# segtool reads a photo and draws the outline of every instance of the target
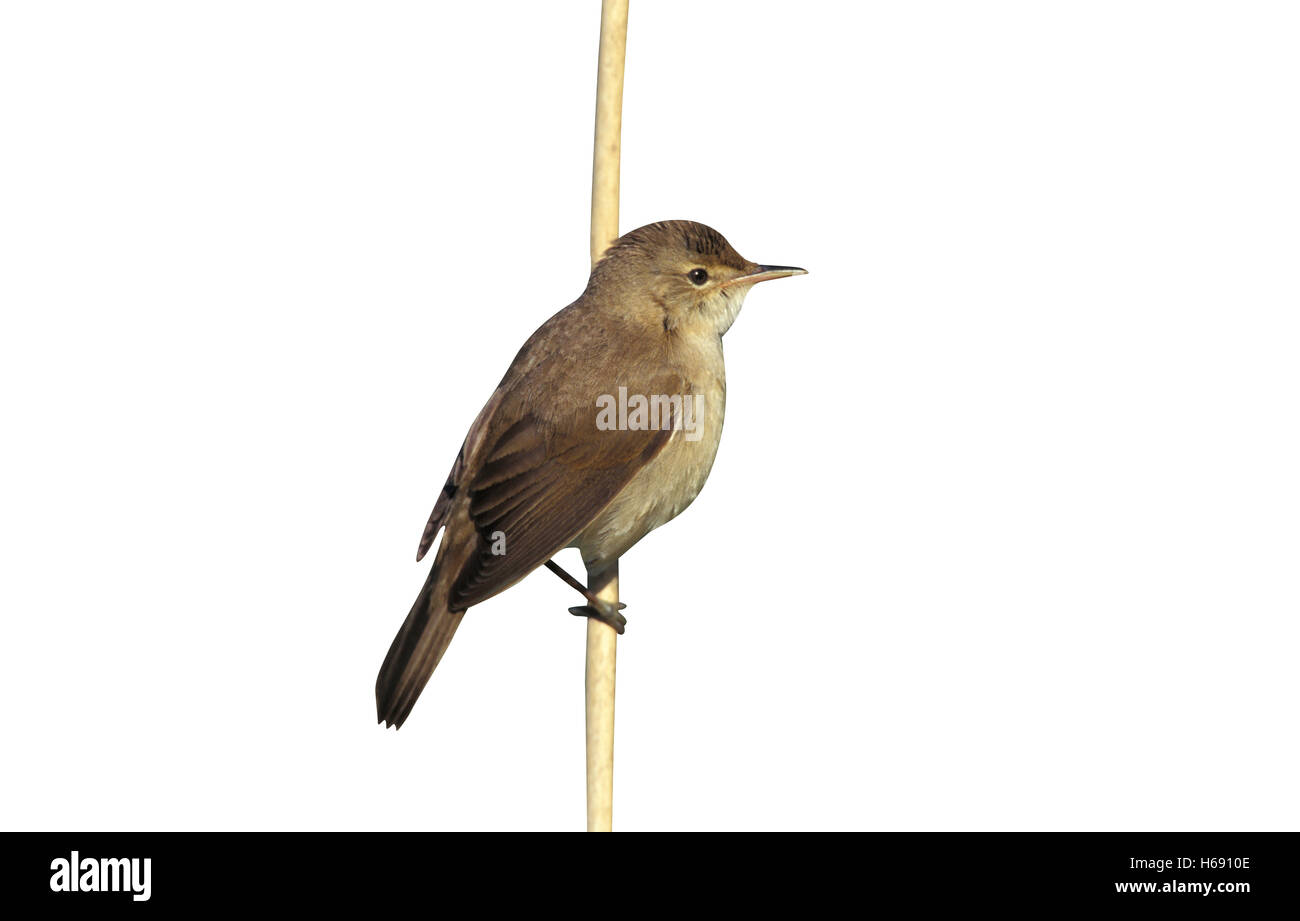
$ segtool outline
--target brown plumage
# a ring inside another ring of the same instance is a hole
[[[619,238],[594,268],[582,297],[552,317],[527,340],[470,430],[424,530],[416,560],[427,554],[439,529],[446,529],[427,580],[381,667],[376,686],[379,721],[400,727],[446,649],[466,609],[510,587],[568,545],[578,547],[591,575],[612,564],[644,535],[681,512],[698,495],[712,465],[721,435],[725,390],[721,337],[737,316],[747,290],[757,281],[803,273],[802,269],[758,265],[742,258],[716,230],[691,221],[670,221],[644,226]],[[698,395],[697,433],[689,437],[675,406],[672,428],[610,428],[599,425],[601,401],[621,392],[634,395]],[[504,536],[505,553],[494,553],[494,535]]]

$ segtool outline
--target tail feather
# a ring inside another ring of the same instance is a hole
[[[456,528],[461,533],[467,530],[466,540],[453,540],[451,527],[444,537],[427,580],[391,646],[379,672],[376,684],[377,721],[400,729],[449,645],[465,611],[449,611],[449,588],[474,542],[474,530]]]
[[[390,726],[401,727],[450,643],[465,612],[449,612],[444,605],[434,604],[430,585],[426,585],[392,644],[380,670],[376,685],[377,720]]]

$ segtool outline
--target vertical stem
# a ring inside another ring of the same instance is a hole
[[[621,143],[621,119],[628,8],[628,0],[602,0],[594,140],[590,246],[593,265],[618,236],[619,186]],[[587,831],[610,831],[612,827],[613,753],[617,633],[610,626],[588,617],[587,631],[585,685],[587,814]],[[588,586],[603,600],[618,605],[618,562],[597,575],[588,570]]]
[[[593,618],[587,618],[585,689],[586,731],[587,831],[612,831],[613,762],[617,634],[610,626]],[[618,605],[618,569],[616,563],[601,575],[595,575],[589,571],[589,587],[603,600]]]
[[[598,260],[610,243],[618,237],[619,189],[621,143],[621,121],[628,8],[628,0],[603,0],[600,37],[594,143],[590,246],[593,265]]]

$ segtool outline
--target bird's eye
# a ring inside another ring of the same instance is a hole
[[[695,268],[688,273],[688,278],[697,286],[703,285],[708,279],[708,275],[707,271],[701,268]]]

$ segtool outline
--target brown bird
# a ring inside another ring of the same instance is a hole
[[[541,326],[524,345],[470,429],[425,528],[416,559],[423,559],[440,528],[446,529],[428,578],[378,672],[376,695],[379,721],[400,728],[441,658],[467,609],[509,587],[544,564],[589,599],[573,613],[600,618],[622,634],[626,618],[550,560],[565,547],[578,547],[593,582],[640,539],[684,510],[701,491],[713,463],[722,431],[726,395],[722,337],[734,321],[751,286],[760,281],[806,273],[802,268],[754,264],[740,256],[716,230],[691,221],[666,221],[641,227],[619,238],[593,268],[584,294]]]

